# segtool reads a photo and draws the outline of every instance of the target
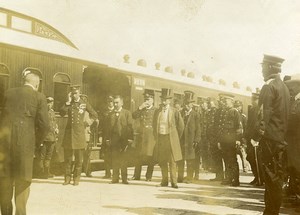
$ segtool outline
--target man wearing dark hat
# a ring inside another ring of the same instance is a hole
[[[63,185],[67,185],[71,183],[72,167],[71,169],[73,154],[75,158],[75,168],[73,173],[73,177],[74,185],[79,185],[80,178],[82,170],[83,159],[84,151],[87,145],[85,134],[85,125],[84,120],[85,112],[87,111],[91,119],[98,122],[97,114],[88,102],[84,100],[80,97],[80,88],[77,84],[71,87],[71,91],[68,96],[68,100],[63,106],[60,111],[60,115],[64,116],[67,114],[68,118],[63,141],[64,152],[65,166],[65,180]]]
[[[46,97],[38,91],[40,80],[39,75],[28,69],[23,75],[24,82],[24,86],[7,90],[5,94],[3,107],[0,119],[0,131],[1,135],[0,140],[0,155],[4,161],[3,168],[0,172],[0,202],[1,214],[13,214],[12,200],[13,196],[15,201],[15,214],[26,215],[26,207],[29,196],[33,169],[33,161],[35,149],[44,139],[49,129],[49,124]]]
[[[161,186],[168,186],[168,165],[170,169],[171,186],[174,188],[178,188],[177,182],[176,165],[176,161],[182,160],[182,156],[180,144],[180,139],[183,132],[184,126],[183,120],[179,112],[174,108],[170,105],[172,97],[171,93],[172,93],[171,89],[163,88],[161,96],[161,105],[159,109],[155,111],[154,116],[153,122],[153,126],[154,136],[156,140],[155,157],[159,164],[161,168],[162,174],[162,179]]]
[[[184,123],[184,129],[183,134],[180,139],[182,155],[183,159],[178,162],[178,182],[184,182],[188,183],[192,182],[193,176],[193,171],[195,156],[195,149],[200,142],[201,138],[200,125],[200,117],[198,113],[193,110],[194,97],[194,93],[191,91],[184,91],[184,108],[181,112],[181,116],[183,117]],[[184,174],[185,161],[187,166],[187,175],[185,179],[183,178]]]
[[[262,119],[259,130],[261,137],[260,144],[262,148],[262,162],[265,179],[265,207],[264,214],[270,214],[274,215],[279,213],[282,200],[283,170],[283,155],[286,149],[285,134],[286,136],[288,117],[289,113],[290,95],[287,87],[280,78],[279,74],[281,71],[281,65],[284,59],[278,57],[267,55],[265,55],[262,64],[262,73],[265,83],[261,90],[258,105],[262,112]]]
[[[252,185],[260,186],[264,183],[263,176],[261,161],[261,147],[259,147],[259,145],[252,144],[251,139],[256,139],[254,138],[258,136],[257,132],[258,132],[257,128],[259,120],[258,112],[259,112],[258,102],[259,94],[257,93],[252,93],[251,101],[251,105],[249,105],[248,110],[248,117],[247,124],[245,130],[245,135],[244,135],[247,142],[247,157],[246,157],[249,162],[254,176],[254,180],[249,183]]]
[[[137,165],[135,167],[134,180],[140,180],[141,170],[142,165],[145,161],[148,165],[146,176],[146,181],[151,181],[154,167],[153,152],[155,144],[155,140],[153,134],[153,119],[154,113],[156,109],[154,106],[154,90],[149,89],[145,89],[144,96],[144,102],[139,107],[132,115],[134,119],[139,119],[139,134],[140,138],[138,144],[139,153],[138,157],[139,157]]]
[[[109,128],[111,116],[114,112],[114,105],[113,100],[114,100],[113,96],[108,96],[106,100],[107,105],[106,106],[101,117],[101,121],[100,125],[102,133],[102,141],[101,150],[104,156],[105,176],[102,178],[111,178],[112,159],[111,144],[110,146],[109,135]]]
[[[242,130],[242,125],[239,113],[233,106],[233,100],[234,96],[230,94],[225,94],[225,93],[221,95],[225,101],[224,114],[221,120],[222,123],[218,132],[218,142],[224,156],[223,155],[225,166],[225,173],[226,179],[222,183],[223,185],[238,186],[240,185],[239,178],[239,170],[236,153],[236,147],[237,141],[241,138]]]
[[[58,126],[53,108],[54,100],[52,97],[46,97],[48,109],[49,125],[50,129],[48,133],[40,147],[39,164],[40,173],[38,176],[39,178],[43,178],[47,179],[49,177],[53,177],[50,173],[50,163],[52,156],[56,140],[57,140],[58,131]]]

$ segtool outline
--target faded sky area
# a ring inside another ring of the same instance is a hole
[[[226,80],[228,85],[237,80],[242,86],[261,87],[262,83],[260,63],[264,53],[279,56],[287,60],[283,64],[283,75],[288,74],[300,73],[300,1],[292,0],[21,0],[0,0],[0,6],[37,18],[51,25],[63,33],[78,47],[80,52],[88,59],[92,58],[103,64],[114,64],[121,61],[124,54],[130,54],[132,63],[136,63],[138,59],[143,58],[147,61],[148,67],[154,67],[155,62],[160,62],[163,67],[171,65],[178,74],[182,68],[194,72],[199,76],[208,75],[212,76],[217,83],[220,78]]]

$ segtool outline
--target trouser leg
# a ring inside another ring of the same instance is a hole
[[[26,207],[30,192],[30,186],[31,182],[26,181],[22,180],[15,180],[15,199],[16,211],[15,215],[26,215]]]
[[[76,149],[75,151],[74,149],[75,161],[75,169],[73,177],[74,183],[74,185],[78,185],[78,184],[80,180],[82,169],[83,157],[84,153],[84,149]]]
[[[64,177],[65,175],[65,180],[64,185],[69,184],[71,180],[72,170],[72,162],[73,150],[71,149],[64,149],[65,170]]]
[[[185,160],[181,160],[177,162],[178,170],[178,182],[182,182],[184,177],[184,168]]]
[[[5,177],[1,177],[0,180],[0,202],[1,214],[4,215],[12,215],[13,209],[12,205],[13,191],[13,183],[11,179],[12,178]]]
[[[149,156],[147,159],[147,163],[148,165],[146,175],[146,180],[151,180],[152,178],[153,173],[155,164],[152,157]]]
[[[128,178],[127,180],[128,176],[127,171],[127,156],[126,152],[121,152],[121,166],[120,164],[121,172],[122,182],[125,183],[123,182],[127,182]]]
[[[173,157],[172,155],[169,161],[170,175],[170,179],[172,184],[177,184],[177,172],[176,163]]]
[[[112,165],[113,173],[112,180],[113,182],[117,182],[119,181],[119,177],[120,171],[119,173],[120,167],[120,152],[116,149],[117,150],[112,150]]]
[[[190,159],[186,161],[187,165],[187,180],[190,181],[193,179],[193,170],[195,161],[194,159]]]
[[[167,162],[164,162],[160,163],[160,164],[162,176],[162,179],[161,184],[164,185],[168,185],[168,164]]]
[[[142,159],[140,155],[138,156],[137,157],[135,165],[134,176],[135,181],[136,180],[140,180],[142,168]]]

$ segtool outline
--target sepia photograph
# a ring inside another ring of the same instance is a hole
[[[294,215],[300,213],[300,1],[292,0],[21,0],[0,0],[0,215],[7,215]]]

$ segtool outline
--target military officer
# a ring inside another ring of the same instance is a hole
[[[68,100],[63,106],[60,111],[60,115],[64,116],[67,114],[68,118],[63,141],[64,152],[65,166],[65,180],[63,185],[67,185],[71,183],[72,168],[72,158],[74,154],[75,160],[75,167],[73,175],[73,180],[75,186],[79,184],[82,168],[83,159],[84,151],[87,145],[85,134],[85,127],[84,118],[86,110],[89,114],[89,116],[93,121],[98,121],[98,117],[97,114],[88,102],[83,100],[80,96],[80,86],[75,85],[70,88],[71,91],[68,96]]]
[[[183,117],[184,123],[184,129],[183,134],[180,139],[182,155],[183,157],[182,161],[178,161],[178,182],[183,182],[184,170],[185,162],[187,166],[187,175],[184,182],[188,183],[192,182],[193,176],[193,171],[195,156],[195,149],[200,142],[201,138],[200,125],[200,118],[199,113],[193,110],[194,96],[194,92],[190,91],[184,91],[184,108],[181,112],[181,116]]]
[[[223,185],[240,186],[239,177],[239,170],[236,153],[236,147],[237,141],[241,138],[242,130],[242,125],[240,115],[237,110],[238,109],[233,108],[233,100],[234,96],[230,94],[225,94],[225,93],[221,95],[225,101],[225,110],[222,121],[225,122],[221,126],[219,131],[218,140],[218,145],[222,151],[225,165],[225,171],[226,179],[222,183]]]
[[[254,138],[258,136],[256,133],[258,132],[257,128],[259,120],[258,111],[259,113],[258,102],[259,94],[257,93],[252,93],[251,102],[251,104],[248,108],[248,118],[244,136],[247,142],[247,160],[249,161],[254,177],[253,181],[250,182],[251,185],[255,185],[260,186],[264,183],[263,176],[261,161],[261,148],[258,143],[256,146],[251,143],[251,139],[256,139]]]
[[[271,214],[274,215],[278,214],[281,206],[282,200],[283,170],[283,155],[286,149],[285,135],[286,135],[290,101],[290,95],[288,89],[281,79],[279,74],[281,71],[281,65],[284,59],[278,57],[267,55],[265,55],[262,64],[262,73],[265,83],[261,90],[258,105],[262,113],[262,120],[260,124],[259,131],[261,135],[261,138],[259,142],[262,148],[262,161],[265,183],[265,205],[264,214],[267,215]]]
[[[219,103],[218,108],[214,107],[214,106],[213,102],[208,99],[207,123],[207,134],[206,132],[207,139],[209,146],[212,159],[212,170],[216,173],[216,177],[212,179],[209,180],[211,181],[222,181],[226,178],[224,176],[223,159],[223,155],[222,151],[218,145],[217,141],[218,137],[218,132],[224,124],[224,119],[225,121],[224,114],[226,109],[225,108],[225,101],[221,93],[219,96],[218,105]]]
[[[182,156],[180,144],[180,139],[183,132],[184,126],[183,120],[180,114],[176,109],[171,107],[170,105],[172,97],[172,93],[171,89],[163,88],[161,96],[161,105],[159,109],[155,111],[154,115],[153,124],[153,128],[154,136],[156,140],[155,155],[156,160],[159,164],[161,168],[162,176],[161,186],[168,186],[168,165],[170,169],[170,173],[171,185],[174,188],[178,188],[177,181],[176,162],[182,159]]]
[[[148,165],[146,175],[146,181],[151,181],[154,167],[155,164],[153,158],[153,152],[155,144],[155,140],[153,134],[153,119],[154,113],[156,109],[154,106],[154,90],[149,89],[145,89],[144,94],[144,101],[139,107],[132,115],[134,119],[139,119],[140,123],[140,141],[138,144],[140,145],[139,149],[138,162],[135,168],[134,176],[134,180],[140,180],[141,170],[142,165],[145,161]]]
[[[241,138],[236,147],[237,147],[237,155],[239,155],[241,159],[242,163],[243,172],[247,172],[248,170],[248,164],[246,159],[247,153],[246,155],[246,150],[247,144],[245,139],[244,132],[246,128],[247,121],[247,117],[243,112],[243,105],[241,101],[237,100],[235,100],[234,103],[234,109],[235,107],[240,115],[241,122],[242,124],[242,129],[243,127]]]

